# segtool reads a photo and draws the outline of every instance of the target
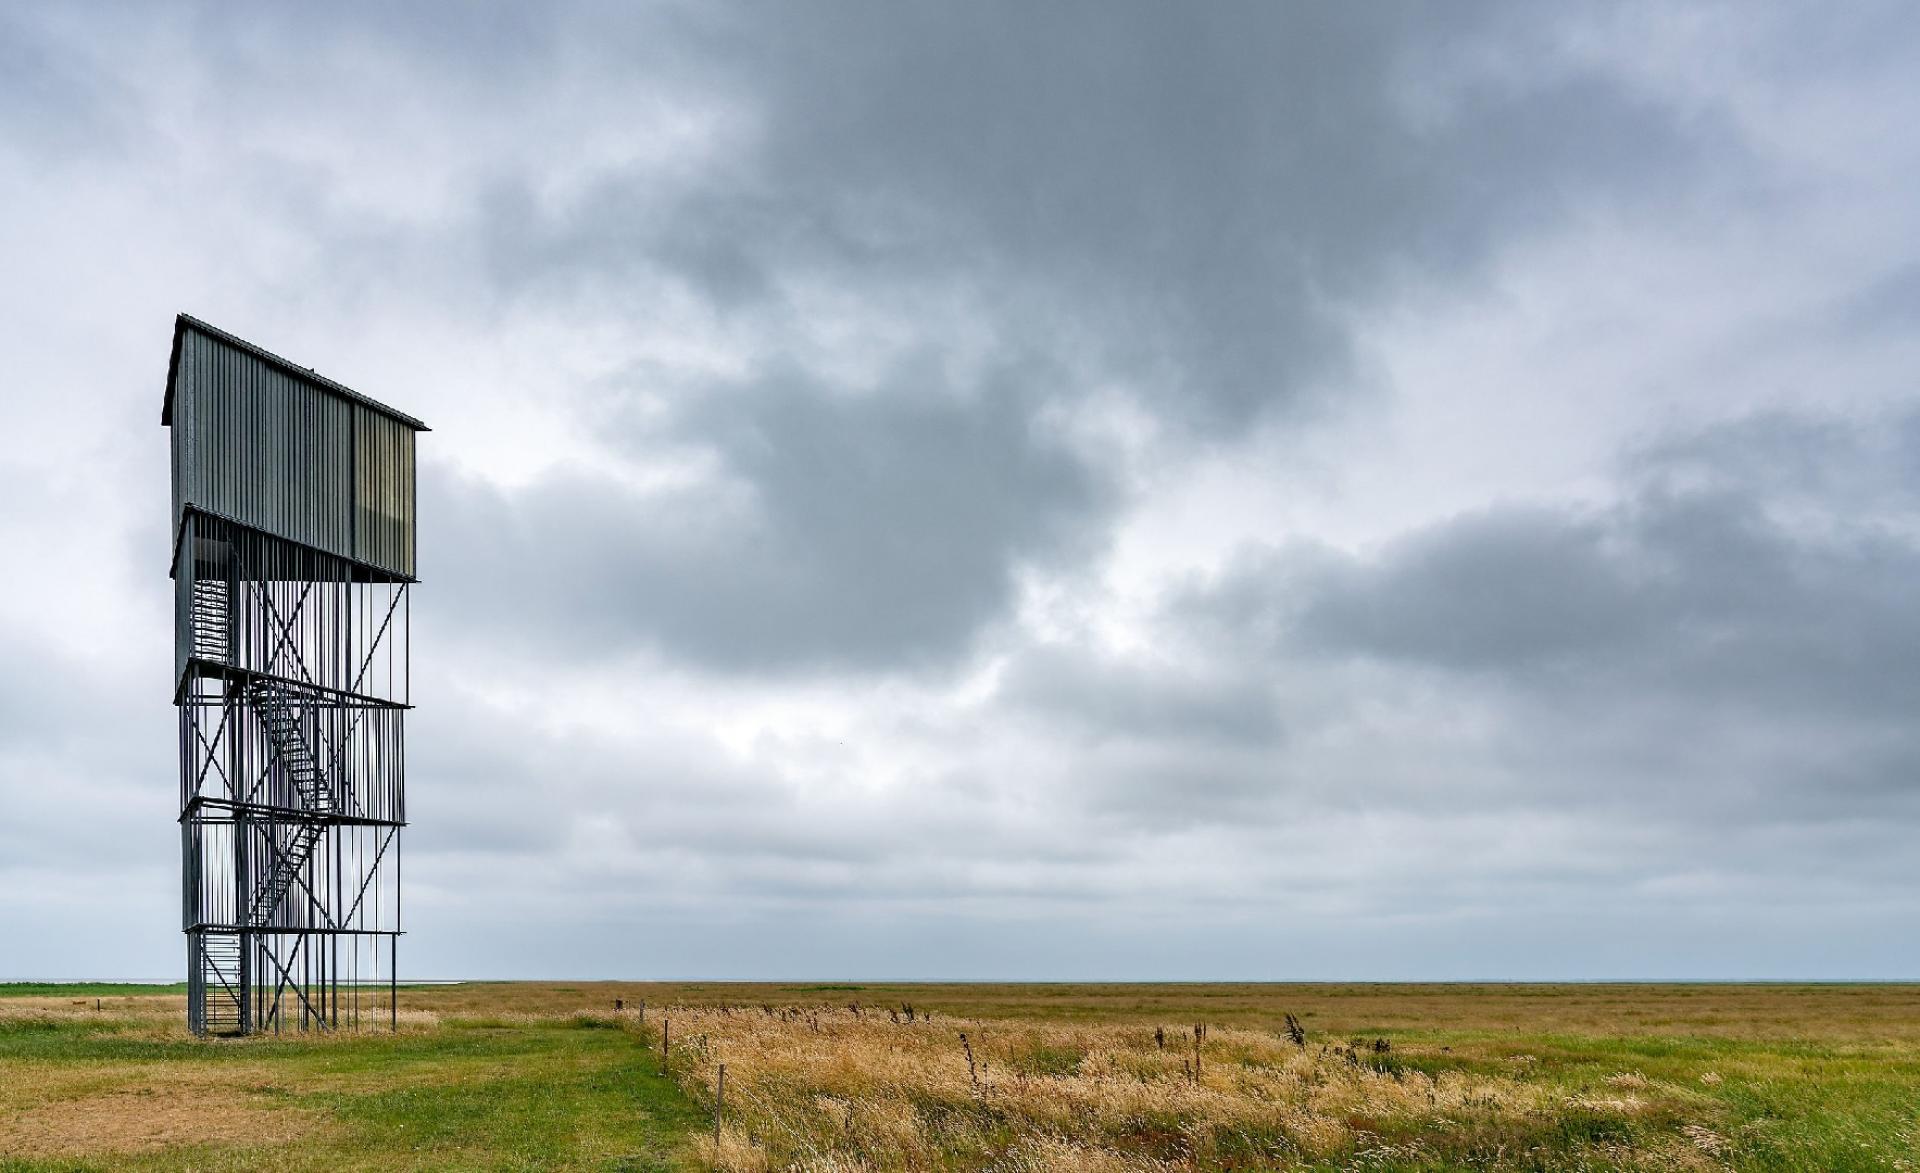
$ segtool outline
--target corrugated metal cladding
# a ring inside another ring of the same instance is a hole
[[[358,405],[354,406],[354,558],[412,575],[415,562],[414,430],[399,421]]]
[[[174,519],[177,532],[183,509],[193,507],[411,580],[415,575],[414,421],[391,414],[352,392],[312,378],[250,345],[182,317],[166,409],[174,448]]]

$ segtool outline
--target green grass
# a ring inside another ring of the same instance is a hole
[[[809,985],[793,987],[796,991],[804,993],[861,991],[869,988],[863,985],[843,984],[823,984],[821,985]]]
[[[14,1156],[0,1155],[0,1171],[239,1169],[576,1169],[665,1170],[684,1166],[684,1138],[704,1118],[673,1083],[659,1074],[657,1052],[644,1049],[635,1033],[583,1019],[500,1028],[449,1026],[423,1033],[363,1036],[344,1041],[205,1041],[117,1034],[118,1023],[0,1023],[0,1086],[54,1068],[100,1074],[74,1089],[85,1093],[97,1082],[140,1085],[145,1077],[187,1068],[205,1081],[182,1111],[203,1110],[210,1119],[236,1104],[267,1119],[288,1119],[302,1135],[256,1142],[232,1136],[215,1145],[179,1146],[143,1153]],[[73,1114],[112,1110],[82,1094],[65,1103]]]
[[[161,984],[92,982],[82,983],[8,982],[0,982],[0,998],[15,997],[69,997],[73,999],[165,995],[184,995],[187,991],[186,983]]]
[[[162,995],[183,996],[187,991],[187,983],[182,983],[44,982],[0,982],[0,998],[19,997],[69,997],[75,1000],[84,998],[143,997]],[[401,984],[398,988],[403,991],[415,992],[432,986]]]
[[[440,1168],[669,1168],[683,1133],[699,1121],[697,1111],[671,1082],[658,1075],[655,1058],[638,1050],[627,1032],[525,1027],[506,1031],[452,1032],[454,1042],[438,1040],[390,1055],[387,1063],[412,1064],[424,1078],[416,1082],[372,1092],[342,1090],[320,1097],[320,1102],[349,1127],[342,1154],[372,1152],[420,1155],[421,1163]],[[458,1081],[441,1078],[453,1068],[480,1060],[488,1074]],[[508,1072],[494,1065],[505,1059]]]
[[[1852,1042],[1666,1037],[1615,1039],[1576,1035],[1453,1036],[1457,1055],[1393,1060],[1431,1072],[1454,1070],[1490,1073],[1504,1064],[1487,1056],[1492,1049],[1510,1049],[1532,1056],[1531,1079],[1549,1082],[1569,1095],[1606,1093],[1609,1078],[1627,1071],[1646,1078],[1648,1087],[1639,1093],[1664,1109],[1625,1120],[1611,1113],[1563,1112],[1556,1124],[1569,1144],[1544,1146],[1565,1150],[1549,1167],[1579,1168],[1578,1152],[1609,1144],[1635,1144],[1686,1119],[1708,1121],[1729,1142],[1722,1164],[1737,1169],[1798,1171],[1920,1169],[1920,1051],[1911,1045],[1865,1040]]]

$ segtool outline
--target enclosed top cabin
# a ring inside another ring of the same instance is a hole
[[[188,510],[218,517],[353,562],[353,578],[365,582],[412,582],[416,574],[414,440],[426,424],[184,313],[176,318],[161,422],[170,428],[172,451],[172,518],[176,543]]]

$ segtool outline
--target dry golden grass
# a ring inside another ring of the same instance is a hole
[[[1637,1092],[1573,1097],[1528,1076],[1524,1056],[1511,1061],[1512,1075],[1423,1070],[1387,1049],[1311,1040],[1298,1046],[1283,1035],[1246,1028],[1205,1028],[1197,1044],[1193,1028],[1163,1033],[1138,1025],[1095,1025],[998,1018],[907,1017],[884,1008],[668,1007],[656,1011],[672,1033],[671,1071],[699,1098],[711,1105],[726,1065],[725,1122],[718,1141],[702,1140],[699,1157],[714,1168],[840,1170],[990,1167],[998,1169],[1165,1170],[1324,1162],[1377,1166],[1444,1161],[1454,1139],[1506,1133],[1521,1143],[1569,1114],[1646,1117],[1672,1113],[1677,1098],[1622,1079]],[[1619,1167],[1689,1168],[1708,1156],[1699,1145],[1657,1144],[1613,1153]]]
[[[461,986],[419,991],[406,999],[453,1015],[492,1012],[554,1013],[569,1005],[649,1004],[649,1022],[678,1017],[675,1076],[710,1109],[718,1062],[729,1063],[729,1098],[737,1107],[717,1146],[703,1138],[695,1152],[704,1165],[731,1169],[1076,1168],[1823,1168],[1869,1154],[1893,1168],[1919,1168],[1920,988],[1912,985],[891,984],[575,983]],[[1156,1026],[1176,1033],[1199,1018],[1213,1026],[1197,1087],[1178,1066],[1183,1053],[1146,1049]],[[867,1009],[912,1003],[919,1012],[910,1027],[851,1015],[850,1002]],[[1311,1045],[1298,1049],[1281,1034],[1286,1013],[1304,1021]],[[960,1029],[975,1043],[980,1083],[965,1074]],[[1348,1040],[1390,1037],[1390,1052],[1348,1051]],[[789,1007],[783,1019],[758,1007]]]
[[[1097,983],[1084,984],[611,982],[477,983],[402,989],[402,1006],[456,1015],[547,1014],[610,1008],[613,1002],[699,1006],[861,1002],[921,1006],[943,1015],[1149,1025],[1196,1021],[1276,1030],[1286,1012],[1297,1014],[1315,1033],[1434,1032],[1581,1035],[1605,1038],[1678,1037],[1763,1041],[1800,1040],[1920,1042],[1920,985],[1729,984]]]
[[[88,1073],[83,1080],[57,1079],[41,1085],[32,1106],[0,1107],[0,1153],[19,1158],[123,1156],[184,1145],[244,1144],[276,1147],[313,1136],[328,1126],[320,1114],[279,1105],[264,1106],[248,1102],[249,1091],[270,1079],[270,1071],[153,1070],[151,1066],[143,1070],[108,1069]],[[210,1113],[207,1105],[217,1102],[221,1109]]]

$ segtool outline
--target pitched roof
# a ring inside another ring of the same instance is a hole
[[[429,431],[428,426],[421,421],[316,373],[312,368],[303,367],[185,313],[179,313],[176,318],[161,420],[164,426],[171,426],[176,380],[184,333],[190,329],[250,356],[320,390],[343,398],[389,417],[417,431]]]

